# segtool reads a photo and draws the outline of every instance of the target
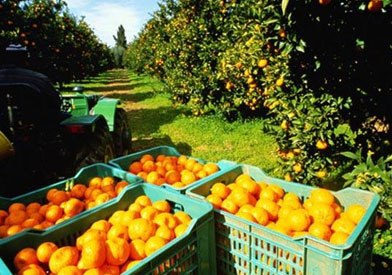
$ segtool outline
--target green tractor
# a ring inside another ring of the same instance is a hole
[[[98,162],[107,162],[114,157],[128,154],[131,149],[131,134],[126,113],[119,105],[119,100],[102,97],[98,95],[84,95],[82,87],[75,87],[73,94],[62,94],[58,92],[48,78],[42,74],[15,66],[7,65],[0,69],[0,196],[14,196],[49,184],[61,179],[74,175],[81,167]]]

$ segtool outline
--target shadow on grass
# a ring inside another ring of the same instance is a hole
[[[372,268],[372,275],[385,274],[392,274],[392,260],[390,259],[379,255],[373,254],[373,258],[372,261],[374,264],[374,266]]]
[[[132,152],[136,152],[158,146],[164,145],[176,148],[181,154],[187,155],[191,155],[192,153],[192,148],[189,144],[182,142],[175,144],[168,135],[165,135],[165,136],[157,138],[144,138],[134,139],[132,142]]]
[[[139,87],[148,85],[149,84],[145,82],[141,82],[139,83],[130,84],[124,85],[115,85],[100,87],[88,87],[85,89],[91,91],[96,92],[101,92],[120,91],[129,91],[131,90]]]
[[[118,93],[106,94],[105,97],[112,98],[116,98],[121,99],[124,103],[125,101],[138,102],[143,101],[149,98],[153,97],[154,93],[152,92],[143,92],[145,93],[122,94]]]

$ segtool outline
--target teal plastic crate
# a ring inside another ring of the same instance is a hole
[[[55,188],[59,190],[70,190],[74,184],[83,184],[87,185],[90,179],[97,176],[102,177],[113,177],[119,181],[124,180],[131,184],[142,182],[140,178],[132,175],[128,175],[124,171],[105,164],[94,164],[83,168],[72,178],[67,179],[34,191],[12,198],[0,197],[0,209],[7,210],[9,206],[13,203],[17,202],[22,203],[26,205],[33,202],[37,202],[43,204],[47,203],[46,196],[47,193],[50,189]],[[0,243],[12,238],[18,238],[22,234],[31,229],[27,229],[23,231],[12,236],[6,238],[0,239]],[[77,215],[84,215],[94,211],[97,207],[101,207],[103,205],[99,205],[99,206],[86,210],[81,213]],[[52,226],[56,227],[57,225]]]
[[[345,274],[356,275],[369,274],[371,269],[372,245],[374,230],[374,221],[377,207],[379,203],[380,197],[374,193],[352,188],[348,188],[332,193],[344,208],[357,202],[368,210],[344,245],[338,246],[311,236],[307,236],[294,239],[265,227],[245,220],[224,211],[215,209],[216,246],[218,274],[270,275],[274,274],[297,275],[301,274],[310,275],[336,275]],[[195,187],[188,189],[186,194],[191,197],[203,200],[209,195],[211,186],[218,182],[230,184],[241,174],[249,174],[255,180],[278,185],[286,191],[296,193],[302,201],[309,196],[314,187],[288,182],[267,176],[261,169],[248,165],[239,165],[229,170],[224,174],[211,180],[204,180]]]
[[[131,163],[140,159],[143,155],[147,154],[151,154],[155,159],[158,155],[173,156],[177,156],[177,157],[181,155],[175,148],[167,146],[159,146],[145,150],[125,156],[116,159],[110,160],[109,164],[115,167],[126,171],[130,175],[134,175],[127,171]],[[234,162],[226,160],[222,160],[216,163],[221,170],[205,178],[210,179],[217,176],[221,175],[226,170],[236,165]],[[185,194],[186,190],[192,187],[197,185],[200,181],[200,180],[182,188],[175,188],[168,184],[165,183],[161,186],[172,191],[181,193]],[[197,158],[193,158],[202,164],[207,163],[208,162]]]
[[[141,274],[145,275],[170,274],[216,274],[215,247],[211,244],[215,243],[213,212],[212,206],[208,203],[198,201],[182,195],[148,184],[136,184],[129,187],[118,197],[87,215],[83,215],[65,224],[61,224],[56,228],[51,228],[44,232],[28,232],[18,238],[6,243],[0,244],[0,275],[11,275],[13,271],[13,259],[17,252],[24,248],[30,247],[36,248],[42,243],[48,241],[55,242],[58,246],[75,245],[77,237],[85,231],[96,221],[102,219],[108,219],[116,210],[124,210],[141,195],[147,195],[152,201],[163,200],[167,200],[172,206],[173,212],[184,211],[190,215],[193,219],[188,228],[185,234],[173,240],[156,252],[143,260],[138,264],[124,274]]]

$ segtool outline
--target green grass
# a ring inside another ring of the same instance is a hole
[[[104,93],[105,96],[118,98],[122,99],[122,106],[127,112],[130,122],[133,140],[133,147],[136,151],[160,145],[175,146],[180,153],[215,162],[225,158],[240,163],[251,164],[260,167],[269,173],[275,175],[274,170],[278,165],[276,154],[277,146],[273,137],[262,132],[261,127],[262,120],[255,120],[248,122],[237,121],[232,123],[224,121],[219,117],[215,116],[197,117],[192,116],[190,110],[187,106],[180,106],[174,107],[170,99],[170,95],[164,92],[164,86],[158,81],[148,76],[139,76],[130,72],[119,70],[114,70],[89,79],[83,83],[78,83],[85,86],[87,92]],[[67,86],[68,90],[77,83]],[[130,81],[125,81],[127,77]]]

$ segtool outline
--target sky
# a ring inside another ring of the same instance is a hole
[[[112,35],[116,35],[118,27],[122,24],[125,29],[127,40],[129,42],[138,34],[144,24],[150,19],[153,12],[158,9],[158,0],[76,0],[66,0],[66,1],[71,12],[79,17],[84,16],[87,23],[92,27],[99,38],[110,46],[114,46],[115,42]]]

